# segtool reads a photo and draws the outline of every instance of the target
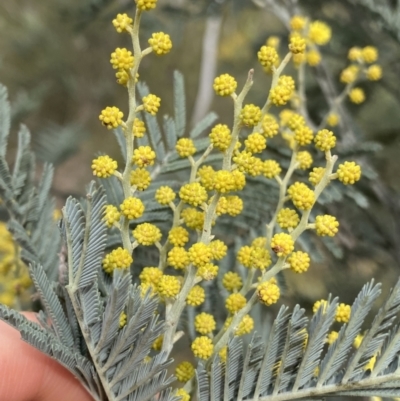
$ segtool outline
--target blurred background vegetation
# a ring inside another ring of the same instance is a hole
[[[360,158],[363,166],[370,166],[368,183],[360,184],[368,206],[349,200],[327,206],[330,213],[337,215],[341,224],[341,234],[336,241],[342,252],[336,253],[327,252],[324,262],[315,262],[305,275],[287,274],[284,303],[300,302],[305,306],[332,293],[341,297],[341,301],[350,303],[363,284],[372,277],[384,282],[385,293],[399,276],[400,256],[400,112],[400,1],[334,0],[327,2],[312,0],[293,1],[245,0],[159,0],[156,11],[144,15],[141,32],[144,44],[154,31],[163,31],[171,35],[173,49],[167,57],[157,58],[153,55],[144,59],[139,78],[148,83],[151,91],[162,98],[161,114],[172,114],[172,75],[176,68],[185,76],[188,117],[193,124],[212,109],[217,113],[221,122],[229,124],[233,115],[229,100],[214,97],[211,84],[216,75],[227,72],[243,84],[250,68],[255,68],[255,83],[246,101],[262,105],[266,98],[270,80],[257,61],[257,52],[271,34],[280,37],[285,48],[287,40],[289,17],[299,12],[313,19],[323,20],[332,27],[333,38],[328,46],[322,48],[323,64],[315,69],[307,69],[306,88],[310,116],[318,123],[327,110],[327,98],[335,96],[344,87],[339,81],[340,71],[348,64],[347,53],[350,47],[372,45],[379,49],[379,63],[383,68],[383,79],[377,83],[362,82],[368,100],[359,107],[346,102],[341,112],[342,122],[336,132],[340,140],[338,151],[349,154],[362,144],[366,144]],[[53,192],[61,208],[68,195],[81,196],[92,177],[90,162],[97,152],[106,152],[115,158],[120,159],[118,146],[113,135],[102,127],[98,120],[99,111],[109,105],[116,105],[127,114],[127,96],[125,88],[117,84],[109,60],[111,52],[117,47],[130,47],[128,35],[117,35],[111,23],[116,14],[122,12],[132,13],[134,0],[42,0],[38,2],[16,0],[0,2],[0,81],[8,87],[12,104],[14,131],[22,121],[31,129],[38,158],[56,164],[56,173]],[[294,73],[294,66],[289,66],[288,73]]]

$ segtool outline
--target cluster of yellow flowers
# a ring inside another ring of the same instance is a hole
[[[339,323],[348,323],[351,317],[351,306],[345,303],[341,303],[337,305],[335,317],[335,321]],[[322,313],[325,313],[328,303],[326,300],[322,299],[315,302],[312,309],[314,314],[317,313],[320,308],[322,308]],[[326,338],[326,344],[332,345],[338,338],[340,332],[333,330],[329,332]],[[377,355],[373,355],[369,360],[364,366],[364,370],[372,370],[376,362]],[[357,349],[360,346],[364,336],[362,334],[358,334],[354,340],[353,347]]]
[[[359,87],[355,87],[355,84],[365,79],[372,81],[380,80],[382,76],[382,69],[380,65],[375,63],[378,58],[378,50],[372,46],[367,46],[363,48],[355,47],[350,48],[348,54],[348,58],[351,64],[341,71],[340,77],[340,81],[346,85],[345,91],[348,95],[351,102],[358,104],[364,102],[366,97],[363,89]]]
[[[123,245],[104,256],[103,267],[107,274],[112,274],[115,268],[129,269],[133,262],[133,250],[139,246],[155,246],[159,252],[159,266],[145,266],[139,276],[142,293],[159,297],[161,303],[166,305],[166,321],[170,311],[182,311],[184,307],[196,307],[203,304],[206,294],[202,282],[216,279],[218,272],[218,262],[227,255],[228,247],[222,240],[214,238],[212,229],[222,215],[238,216],[245,206],[240,194],[246,186],[247,178],[258,176],[275,180],[279,187],[279,201],[275,212],[265,228],[265,234],[239,249],[236,260],[247,269],[249,275],[245,280],[237,272],[229,271],[222,276],[222,284],[226,292],[225,305],[227,316],[224,326],[216,336],[217,323],[213,314],[202,312],[194,317],[194,329],[200,335],[192,341],[191,348],[195,357],[206,360],[217,352],[223,362],[226,355],[226,331],[238,336],[250,333],[255,326],[249,311],[256,300],[267,306],[277,303],[280,297],[280,289],[275,277],[278,272],[288,268],[297,273],[305,273],[309,268],[311,260],[306,252],[295,249],[298,237],[306,230],[313,230],[318,236],[334,236],[338,231],[339,223],[333,215],[318,215],[310,222],[310,212],[321,193],[332,180],[338,180],[346,185],[355,184],[361,177],[361,167],[353,161],[343,162],[334,172],[334,167],[337,157],[331,154],[337,143],[336,135],[325,126],[335,127],[339,120],[334,110],[330,111],[318,129],[301,113],[299,92],[294,78],[281,73],[291,58],[297,67],[302,68],[307,64],[313,67],[319,64],[321,57],[319,47],[327,44],[331,37],[331,28],[321,21],[309,21],[301,16],[294,16],[290,22],[291,30],[287,54],[281,60],[278,40],[271,36],[258,52],[258,60],[266,71],[272,74],[272,85],[264,105],[242,104],[253,83],[252,72],[242,89],[237,94],[238,84],[235,78],[226,73],[215,78],[213,87],[217,96],[232,97],[234,104],[234,123],[231,129],[226,124],[217,124],[210,129],[208,147],[201,156],[193,139],[183,137],[177,141],[175,149],[178,156],[190,162],[190,178],[178,189],[164,185],[155,189],[154,198],[160,205],[170,208],[173,215],[171,227],[164,237],[159,227],[149,222],[137,224],[135,220],[142,217],[146,206],[137,195],[136,191],[145,191],[151,184],[152,178],[149,170],[156,162],[157,156],[152,146],[139,146],[137,139],[146,135],[146,124],[137,117],[139,110],[156,116],[160,106],[160,98],[153,94],[142,97],[142,104],[136,104],[135,88],[139,66],[143,58],[151,53],[162,56],[172,49],[170,37],[163,32],[153,33],[148,41],[149,47],[141,50],[138,33],[141,14],[154,8],[157,0],[135,0],[137,7],[135,18],[119,13],[112,23],[118,33],[131,33],[133,41],[133,51],[118,47],[111,55],[111,64],[117,71],[118,82],[127,86],[130,98],[130,113],[124,122],[123,113],[113,105],[102,110],[99,119],[109,129],[120,127],[125,135],[127,162],[122,171],[118,170],[117,162],[107,155],[98,156],[92,163],[93,174],[103,179],[113,176],[119,180],[125,197],[120,205],[107,205],[104,212],[105,225],[120,230]],[[277,137],[293,152],[289,168],[282,168],[276,160],[265,158],[264,153],[269,141]],[[372,48],[365,48],[356,56],[353,49],[351,59],[361,68],[375,61]],[[194,376],[194,366],[185,360],[176,369],[177,379],[185,383]],[[156,340],[152,347],[156,350],[170,346],[176,325],[171,324],[172,330]],[[350,308],[342,303],[338,308],[337,322],[349,321]],[[311,187],[305,182],[293,179],[294,171],[308,170]],[[220,155],[222,161],[219,169],[207,162],[207,157],[213,152]],[[313,154],[319,153],[326,162],[324,166],[314,166]],[[371,64],[366,75],[378,79],[377,67]],[[180,388],[182,398],[187,400],[189,395]],[[121,327],[126,323],[126,315],[121,315]],[[286,105],[291,106],[280,111],[273,109]]]
[[[0,221],[0,303],[12,307],[20,308],[23,302],[29,304],[30,296],[28,289],[31,287],[32,283],[27,268],[21,260],[20,261],[18,247],[14,241],[10,232],[8,231],[6,223]]]

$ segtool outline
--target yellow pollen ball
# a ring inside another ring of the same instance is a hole
[[[189,362],[187,361],[183,361],[176,367],[175,371],[175,375],[180,382],[186,382],[191,379],[194,375],[195,373],[195,369],[193,365]]]
[[[225,303],[226,309],[232,314],[237,312],[241,309],[246,305],[246,298],[241,294],[239,293],[235,293],[228,296]]]
[[[208,196],[205,188],[199,183],[193,182],[194,183],[189,183],[182,186],[179,192],[179,195],[182,201],[190,205],[195,206],[199,206],[207,201]]]
[[[277,284],[273,282],[271,280],[269,281],[263,282],[258,285],[257,290],[257,295],[259,299],[260,302],[268,306],[269,306],[276,303],[279,299],[280,295],[280,290]]]
[[[143,103],[143,107],[145,111],[154,116],[157,113],[160,106],[161,99],[155,95],[154,94],[150,94],[148,95],[143,97],[142,99]]]
[[[141,223],[131,232],[138,243],[144,246],[149,246],[154,244],[160,241],[162,235],[160,229],[154,225],[150,223]]]
[[[153,52],[157,55],[164,55],[170,52],[170,51],[172,47],[172,43],[169,35],[162,32],[157,32],[159,33],[153,33],[152,36],[148,41],[149,44],[153,50]]]
[[[186,299],[186,303],[191,306],[197,306],[202,305],[205,299],[205,291],[201,286],[197,285],[190,290],[188,295]]]
[[[209,337],[203,336],[201,336],[196,338],[193,342],[191,346],[191,348],[196,358],[197,357],[203,359],[207,359],[212,355],[214,348],[212,341]]]
[[[132,197],[128,197],[130,198],[126,198],[120,206],[120,209],[123,216],[129,220],[136,219],[142,216],[145,209],[145,207],[141,200],[138,198]]]
[[[350,319],[351,315],[351,306],[343,303],[340,303],[337,307],[335,318],[336,321],[340,323],[348,323]]]
[[[288,255],[293,251],[294,247],[294,243],[293,239],[290,234],[282,233],[278,233],[273,236],[271,240],[271,249],[276,253],[278,257],[286,256]]]
[[[107,155],[103,155],[105,156],[100,156],[92,161],[92,163],[91,167],[93,171],[93,175],[94,175],[100,178],[107,178],[113,175],[114,173],[117,169],[117,162],[111,158]]]
[[[99,114],[99,119],[102,123],[105,126],[109,129],[117,128],[118,126],[122,124],[123,113],[116,107],[114,106],[112,107],[106,107],[106,109],[102,110],[100,116]]]
[[[214,90],[218,96],[229,96],[231,95],[235,92],[237,85],[235,78],[228,74],[223,74],[215,78],[213,86]]]
[[[111,274],[116,268],[123,269],[128,269],[132,263],[133,259],[130,253],[124,248],[119,247],[112,251],[104,257],[102,264],[103,268],[106,273]]]

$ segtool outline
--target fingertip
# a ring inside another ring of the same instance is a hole
[[[76,378],[69,371],[56,361],[46,355],[22,340],[18,331],[0,320],[0,400],[27,401],[49,401],[57,399],[57,401],[69,401],[73,399],[81,401],[91,401],[93,399]],[[32,313],[25,316],[31,320],[36,320],[35,315]]]

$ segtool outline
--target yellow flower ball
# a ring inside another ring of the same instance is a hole
[[[184,388],[180,388],[175,391],[175,395],[179,397],[180,397],[180,401],[190,401],[190,395]]]
[[[155,194],[155,198],[159,204],[163,205],[167,205],[175,199],[176,195],[172,188],[168,186],[160,186],[162,187],[158,188]]]
[[[159,280],[157,286],[157,291],[161,297],[168,298],[173,298],[177,296],[181,288],[181,284],[179,280],[176,276],[166,275],[162,275]]]
[[[123,216],[129,220],[136,219],[142,216],[145,209],[145,207],[141,200],[138,198],[133,197],[129,197],[129,198],[124,199],[123,203],[120,205],[120,209]]]
[[[189,240],[189,232],[184,228],[179,226],[177,227],[172,227],[168,234],[168,239],[171,244],[175,246],[181,247],[185,245]]]
[[[318,131],[314,139],[314,141],[316,148],[320,150],[325,152],[335,147],[336,143],[336,138],[332,131],[325,129],[321,129],[323,130]]]
[[[193,244],[189,249],[188,253],[190,262],[196,267],[200,267],[210,262],[212,258],[213,255],[210,246],[202,242],[198,242],[198,243]]]
[[[330,215],[318,215],[320,216],[316,216],[315,224],[317,235],[322,236],[329,236],[333,237],[338,231],[339,223],[335,217]]]
[[[157,287],[159,281],[163,274],[162,270],[161,270],[157,267],[144,267],[142,271],[139,276],[141,283],[147,283],[152,284]]]
[[[182,247],[178,246],[174,246],[168,253],[167,261],[169,265],[176,269],[183,269],[188,266],[190,262],[188,252]]]
[[[209,337],[203,336],[201,336],[196,338],[193,342],[191,346],[191,348],[196,358],[197,357],[203,359],[207,359],[212,355],[214,348],[212,341]]]
[[[258,58],[259,61],[264,68],[270,68],[275,65],[279,58],[278,54],[275,48],[271,46],[262,46],[258,52],[257,54]]]
[[[254,326],[254,322],[253,318],[249,315],[245,315],[236,328],[234,332],[235,337],[236,336],[242,336],[249,333],[253,330]],[[224,329],[227,330],[231,324],[232,323],[233,317],[231,316],[226,319],[226,320],[224,324]]]
[[[232,95],[235,91],[237,87],[237,83],[235,79],[231,75],[227,74],[222,74],[214,79],[213,88],[217,95],[222,96],[228,96]]]
[[[286,105],[288,101],[289,101],[293,94],[293,91],[288,87],[283,85],[279,85],[279,82],[278,85],[274,88],[270,90],[270,94],[269,94],[271,102],[276,106],[281,106]]]
[[[213,189],[214,189],[218,192],[224,194],[235,190],[235,178],[231,172],[226,170],[218,170],[220,171],[216,171],[213,175]]]
[[[277,233],[272,237],[271,242],[271,249],[276,253],[278,257],[283,257],[289,255],[294,249],[294,243],[293,239],[290,234],[282,233]]]
[[[349,162],[347,161],[342,164],[339,165],[336,173],[338,178],[343,184],[348,185],[352,185],[356,182],[360,180],[361,176],[361,167],[357,164],[354,162]]]
[[[340,323],[348,323],[350,319],[351,315],[351,306],[343,303],[340,303],[337,307],[335,318],[336,321]]]
[[[292,34],[294,35],[290,35],[289,44],[288,49],[289,47],[290,52],[294,54],[295,55],[299,54],[303,55],[306,49],[306,40],[298,34]]]
[[[253,104],[248,104],[243,107],[243,108],[240,113],[240,119],[243,125],[248,126],[253,126],[257,125],[261,118],[261,109]]]
[[[128,269],[133,262],[133,259],[130,253],[126,249],[119,247],[112,251],[104,257],[102,263],[103,269],[106,273],[111,274],[116,268],[123,269]]]
[[[376,47],[370,46],[365,46],[361,51],[361,56],[364,61],[369,64],[374,63],[378,58],[378,51]]]
[[[253,156],[251,152],[245,151],[237,152],[233,158],[234,164],[235,162],[239,171],[245,172],[252,176],[256,176],[262,173],[263,165],[262,161],[258,158]]]
[[[382,70],[381,66],[380,66],[376,64],[369,66],[366,73],[367,78],[372,81],[376,81],[381,79],[382,77]]]
[[[238,293],[233,293],[227,297],[225,304],[226,309],[231,313],[233,314],[237,312],[245,306],[247,302],[245,297],[242,294]]]
[[[152,345],[152,348],[156,351],[160,351],[162,347],[163,343],[163,337],[162,335],[158,337],[157,338]]]
[[[306,60],[308,64],[312,67],[314,67],[320,64],[321,60],[321,54],[316,50],[311,50],[307,52],[306,56]]]
[[[182,186],[179,192],[179,195],[182,201],[190,205],[195,206],[199,206],[207,201],[208,197],[206,189],[198,182],[192,182],[194,183],[189,183]]]
[[[306,126],[303,126],[296,129],[294,134],[294,138],[297,143],[301,146],[303,146],[307,145],[311,143],[313,139],[313,132],[310,128]]]
[[[255,153],[260,153],[267,147],[267,143],[266,139],[262,134],[258,133],[251,133],[245,141],[245,146],[246,150],[254,154]]]
[[[138,243],[144,246],[149,246],[154,244],[160,241],[162,235],[160,229],[153,224],[149,223],[141,223],[131,232]]]
[[[299,151],[296,156],[296,160],[299,164],[299,168],[305,170],[311,167],[312,163],[313,163],[313,159],[311,155],[308,151]]]
[[[220,150],[221,152],[225,152],[228,148],[231,143],[232,138],[230,129],[229,129],[227,125],[223,124],[219,124],[212,128],[210,135],[209,133],[209,135],[210,141],[216,149]]]
[[[277,216],[277,222],[279,226],[283,229],[294,228],[296,228],[300,221],[300,218],[296,211],[292,209],[288,208],[284,208],[279,211],[279,212]]]
[[[212,259],[218,261],[222,259],[226,256],[227,252],[227,247],[223,241],[217,239],[210,242],[209,247],[211,249],[212,255]]]
[[[208,313],[202,312],[195,317],[195,319],[194,323],[196,331],[203,335],[212,333],[216,328],[216,322],[213,316],[214,315],[212,315]]]
[[[294,15],[291,19],[290,21],[290,25],[291,29],[295,31],[299,31],[303,29],[305,26],[307,22],[307,19],[304,17],[299,15]]]
[[[147,189],[151,182],[151,176],[149,172],[143,168],[139,168],[132,170],[130,174],[130,185],[141,191]]]
[[[137,118],[134,119],[133,128],[133,133],[134,137],[141,138],[143,137],[145,132],[146,132],[145,123],[139,119]]]
[[[303,210],[310,210],[315,202],[315,195],[313,190],[309,189],[304,183],[296,182],[290,186],[287,192],[291,199],[293,203],[298,209]]]
[[[104,215],[103,219],[106,223],[107,227],[111,227],[120,220],[121,214],[117,208],[113,205],[106,205],[104,212]]]
[[[279,300],[280,296],[280,290],[277,284],[271,280],[264,282],[260,283],[257,287],[257,295],[260,302],[268,306],[274,304]]]
[[[262,173],[265,177],[270,179],[275,177],[279,175],[280,174],[282,170],[279,164],[279,163],[274,160],[266,160],[263,162],[263,166]]]
[[[170,52],[170,51],[172,47],[172,43],[169,35],[162,32],[157,32],[159,33],[153,33],[152,36],[148,41],[148,42],[152,49],[155,54],[160,55],[164,55]]]
[[[114,173],[117,169],[117,162],[107,155],[103,155],[105,156],[100,156],[92,161],[92,163],[91,167],[93,171],[93,175],[94,175],[100,178],[107,178],[113,175]]]
[[[337,331],[332,331],[328,334],[326,342],[330,345],[334,343],[337,339],[339,334]]]
[[[189,293],[186,299],[186,303],[191,306],[199,306],[204,303],[205,297],[205,293],[204,289],[200,286],[199,285],[195,285],[189,292]]]
[[[150,94],[146,96],[145,95],[142,99],[143,105],[144,110],[150,114],[154,115],[153,116],[157,113],[160,106],[161,99],[155,95],[154,94]]]
[[[194,144],[193,140],[192,140],[188,138],[180,138],[177,142],[175,148],[180,157],[188,157],[194,155],[196,152],[196,148]]]
[[[314,314],[321,308],[323,308],[323,313],[325,313],[328,305],[328,302],[326,300],[322,299],[317,301],[316,301],[313,306],[312,310]]]
[[[187,361],[183,361],[176,367],[175,371],[175,375],[177,379],[181,382],[186,382],[190,380],[194,375],[195,373],[195,369],[193,365],[189,362]]]
[[[265,114],[262,120],[261,127],[261,133],[267,138],[271,138],[277,135],[279,131],[279,125],[276,119],[273,115],[269,114]]]
[[[112,54],[111,52],[111,57],[110,61],[114,69],[123,70],[128,70],[134,67],[134,57],[132,54],[132,52],[125,48],[116,48],[114,52]]]
[[[316,20],[309,24],[308,38],[314,43],[318,45],[324,45],[328,43],[331,38],[331,29],[328,25],[321,21]]]
[[[288,119],[286,123],[287,126],[293,131],[297,130],[296,129],[304,127],[306,124],[306,122],[303,116],[297,113],[293,112]]]
[[[223,277],[222,283],[225,289],[230,292],[236,291],[240,290],[243,284],[241,277],[237,273],[233,272],[227,272]]]
[[[310,265],[310,258],[308,254],[304,252],[300,251],[297,251],[292,253],[287,260],[287,261],[290,266],[291,270],[297,273],[302,273],[308,270],[308,269]]]
[[[181,213],[181,217],[188,228],[190,228],[196,230],[202,230],[204,222],[204,212],[197,210],[193,208],[185,208]]]
[[[353,47],[349,49],[348,54],[348,59],[352,61],[357,61],[361,59],[362,57],[362,52],[361,48],[357,47]]]
[[[241,198],[236,195],[232,196],[222,197],[221,196],[218,202],[216,210],[216,214],[219,216],[225,214],[227,214],[234,217],[238,215],[242,212],[243,208],[243,202]]]
[[[116,107],[114,106],[112,107],[106,107],[106,109],[102,110],[100,116],[99,114],[99,119],[102,123],[105,126],[109,129],[117,128],[118,126],[122,124],[123,113]]]
[[[329,126],[333,127],[337,126],[340,120],[339,115],[336,113],[331,113],[327,116],[327,120],[326,121]]]
[[[319,184],[323,177],[325,173],[326,169],[323,167],[316,167],[310,172],[309,176],[309,180],[312,184],[312,185],[316,186]]]
[[[149,166],[154,165],[154,164],[156,157],[156,153],[152,150],[150,146],[139,146],[138,148],[134,150],[132,158],[132,163],[138,166],[139,167],[145,167]]]
[[[349,84],[355,81],[358,77],[359,71],[360,71],[358,66],[356,65],[350,65],[350,66],[343,69],[340,75],[340,81],[343,83]]]
[[[132,28],[133,19],[129,17],[126,13],[122,14],[117,14],[116,18],[112,21],[112,23],[118,33],[125,32],[123,31],[128,32],[130,28]]]
[[[279,47],[280,42],[280,38],[277,36],[269,36],[266,41],[266,45],[272,47],[276,49]],[[278,59],[279,61],[279,58]]]
[[[206,263],[198,268],[196,275],[197,276],[206,281],[209,281],[214,279],[217,275],[219,270],[218,266],[212,263]]]
[[[351,89],[348,95],[351,102],[356,104],[360,104],[364,102],[365,100],[365,93],[363,90],[363,89],[357,87],[352,89]]]
[[[148,11],[155,8],[157,3],[157,0],[135,0],[137,7],[138,8],[143,11]]]

